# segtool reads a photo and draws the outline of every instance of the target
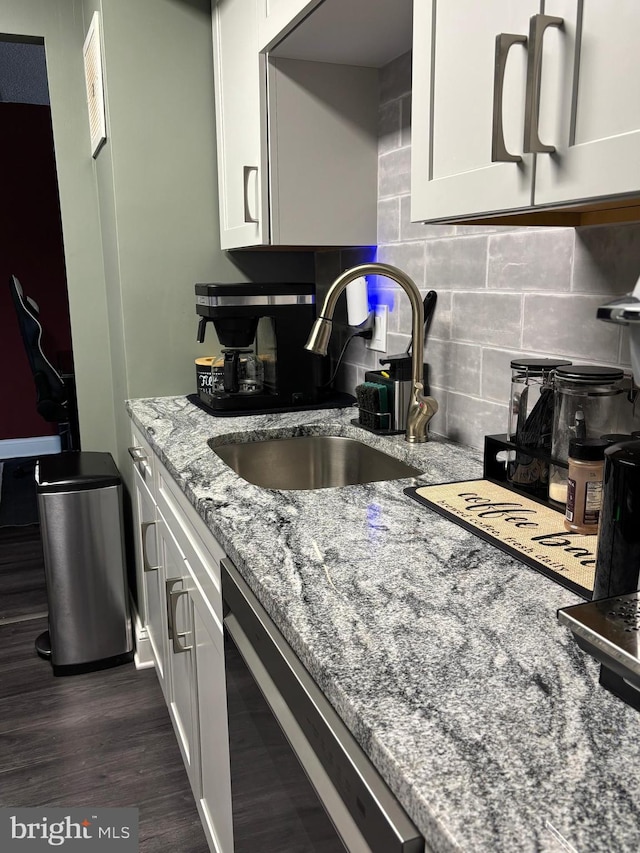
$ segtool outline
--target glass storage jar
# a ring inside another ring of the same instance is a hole
[[[570,361],[557,359],[520,357],[511,361],[511,386],[507,433],[508,440],[518,445],[518,451],[509,451],[507,461],[507,480],[520,489],[546,497],[548,487],[549,461],[523,452],[526,448],[551,451],[553,421],[554,393],[553,379],[555,368],[572,365]]]
[[[549,480],[549,498],[556,503],[566,505],[567,493],[569,442],[573,439],[597,439],[607,434],[621,431],[619,425],[623,412],[622,406],[626,402],[624,375],[622,369],[590,365],[574,365],[558,368],[555,373],[554,384],[554,411],[551,454],[555,462],[550,465]]]

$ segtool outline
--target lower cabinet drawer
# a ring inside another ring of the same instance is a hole
[[[206,544],[199,532],[195,529],[194,520],[205,528],[203,533],[207,533],[204,523],[184,496],[169,480],[169,476],[160,465],[157,476],[158,488],[158,506],[186,560],[197,584],[201,589],[204,597],[210,604],[220,625],[222,624],[222,605],[220,561],[226,555],[209,532]]]

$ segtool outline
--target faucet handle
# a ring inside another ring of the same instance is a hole
[[[437,401],[432,396],[423,394],[424,386],[422,382],[415,382],[416,401],[422,410],[426,407],[431,409],[431,418],[438,410],[439,406]]]
[[[415,382],[413,388],[413,398],[410,405],[407,420],[407,440],[417,443],[421,443],[427,441],[427,430],[428,424],[431,419],[437,412],[439,407],[435,398],[423,394],[424,387],[422,382]]]

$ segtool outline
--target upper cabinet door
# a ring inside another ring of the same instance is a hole
[[[640,193],[640,2],[632,0],[546,0],[545,14],[563,18],[563,28],[545,33],[540,102],[540,136],[543,142],[555,145],[554,154],[540,154],[537,159],[535,199],[537,205]]]
[[[479,4],[474,0],[435,0],[414,3],[412,107],[412,218],[415,222],[528,207],[532,202],[533,155],[524,152],[523,135],[526,95],[527,63],[527,41],[530,17],[539,12],[539,0],[495,0]]]
[[[261,96],[264,74],[260,63],[265,61],[258,51],[256,0],[220,0],[212,7],[217,136],[217,149],[221,246],[224,250],[268,243],[268,221],[265,158],[266,147],[262,135],[265,124],[263,120],[264,100]]]
[[[257,0],[258,28],[258,50],[266,51],[271,49],[317,6],[323,1],[321,0]]]

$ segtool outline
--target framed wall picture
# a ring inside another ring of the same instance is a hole
[[[92,156],[96,157],[98,152],[106,140],[106,122],[100,35],[100,14],[96,11],[93,15],[83,47],[84,64],[86,85]]]

